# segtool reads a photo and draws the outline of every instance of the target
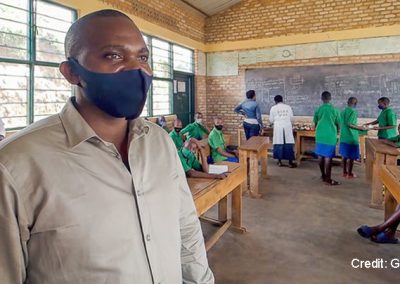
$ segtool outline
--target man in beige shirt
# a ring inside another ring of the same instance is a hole
[[[61,113],[35,123],[4,141],[0,147],[0,284],[29,283],[33,284],[96,283],[124,284],[139,283],[214,283],[213,275],[208,266],[202,233],[188,185],[174,145],[164,130],[138,117],[143,107],[151,80],[151,71],[147,61],[149,52],[137,27],[126,15],[112,10],[103,10],[85,16],[72,25],[66,37],[66,54],[69,59],[60,65],[60,71],[71,84],[78,86],[76,96],[70,99]]]

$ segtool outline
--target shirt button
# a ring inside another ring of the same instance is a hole
[[[150,234],[147,234],[146,236],[146,240],[149,242],[151,239]]]

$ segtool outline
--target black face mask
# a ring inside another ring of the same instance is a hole
[[[223,129],[223,125],[215,125],[215,127],[216,129],[221,131]]]
[[[179,133],[182,129],[183,128],[178,128],[176,127],[174,128],[177,133]]]

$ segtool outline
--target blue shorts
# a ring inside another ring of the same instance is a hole
[[[353,160],[357,160],[360,158],[360,154],[359,145],[354,144],[340,143],[339,151],[340,155],[344,158]]]
[[[238,157],[226,157],[228,158],[224,161],[239,163],[239,161]]]
[[[316,155],[329,158],[333,158],[335,156],[336,150],[336,145],[331,145],[319,143],[316,143],[314,152],[315,152]]]

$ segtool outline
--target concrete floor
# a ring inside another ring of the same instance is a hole
[[[383,221],[383,211],[369,208],[370,188],[365,181],[363,167],[356,165],[355,172],[360,178],[353,180],[346,180],[340,177],[340,167],[334,167],[334,177],[343,183],[335,187],[324,185],[319,179],[320,175],[315,161],[304,161],[298,169],[278,168],[270,158],[268,171],[269,179],[261,180],[260,188],[264,196],[260,200],[244,197],[243,212],[243,223],[248,232],[242,235],[228,230],[208,253],[209,262],[218,284],[229,283],[273,284],[300,283],[398,283],[400,276],[400,268],[371,269],[354,269],[351,265],[352,259],[368,260],[383,259],[389,268],[392,259],[400,259],[400,245],[379,245],[362,238],[355,231],[362,224],[375,224]],[[203,224],[203,229],[207,237],[213,229],[210,224]]]

